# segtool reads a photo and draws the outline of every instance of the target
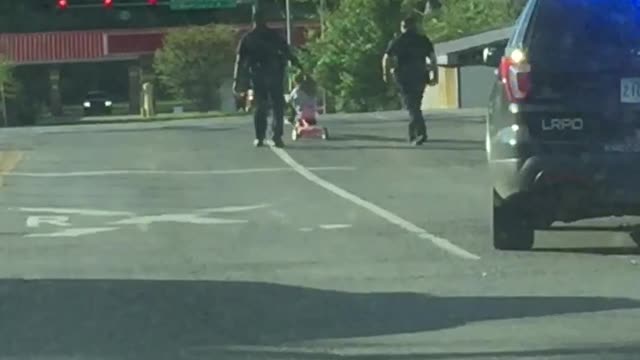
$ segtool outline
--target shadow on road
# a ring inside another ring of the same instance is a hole
[[[176,354],[193,347],[271,345],[307,340],[362,337],[431,331],[461,326],[473,322],[640,308],[640,302],[621,298],[585,297],[439,297],[416,293],[351,293],[265,283],[209,281],[83,280],[45,280],[31,281],[5,280],[0,282],[0,295],[2,299],[0,331],[0,357],[27,357],[73,355],[81,359],[96,358],[176,359]]]
[[[122,128],[118,129],[97,127],[84,129],[76,129],[65,131],[56,131],[48,133],[48,135],[72,134],[83,133],[135,133],[158,132],[164,132],[170,130],[183,131],[206,132],[231,131],[237,129],[233,127],[212,127],[200,125],[194,125],[190,126],[184,125],[179,126],[163,126],[159,127],[137,128],[132,127],[130,128]]]
[[[619,246],[617,247],[611,246],[609,247],[580,247],[558,248],[536,248],[531,251],[543,253],[568,253],[613,256],[626,255],[640,255],[640,246]],[[614,226],[577,225],[559,226],[554,226],[543,231],[548,232],[619,232],[629,234],[632,240],[640,245],[640,229],[638,225]]]
[[[599,255],[608,256],[631,255],[640,255],[640,249],[636,246],[631,246],[629,247],[584,247],[562,248],[536,248],[532,250],[533,252],[546,253],[567,253],[580,254]]]
[[[37,126],[46,127],[64,126],[73,125],[73,126],[80,125],[90,125],[113,124],[128,124],[145,123],[149,123],[151,120],[142,118],[136,119],[126,119],[128,120],[115,119],[111,120],[107,119],[93,119],[90,117],[86,118],[81,116],[75,117],[67,117],[53,121],[44,122],[37,124]]]
[[[261,351],[246,349],[211,349],[194,352],[193,356],[199,355],[203,356],[210,355],[223,356],[227,359],[247,359],[247,356],[253,356],[257,359],[266,360],[279,359],[277,360],[292,359],[331,360],[415,360],[422,359],[431,360],[466,359],[513,359],[530,358],[548,359],[552,357],[577,356],[583,357],[589,355],[606,356],[606,359],[621,359],[621,357],[612,357],[617,355],[629,360],[636,359],[640,351],[640,345],[624,345],[622,346],[586,347],[574,348],[558,348],[537,350],[481,352],[424,353],[398,354],[356,355],[342,355],[326,353],[313,353],[297,351]]]
[[[479,151],[483,150],[484,142],[480,141],[472,140],[434,139],[420,146],[412,146],[406,139],[395,137],[386,137],[371,135],[334,135],[327,145],[321,145],[316,142],[311,142],[305,143],[305,139],[299,141],[295,143],[288,144],[289,148],[297,149],[316,150],[325,150],[329,151],[336,150],[349,150],[380,149],[409,150],[415,151],[418,150],[428,151],[439,150],[465,151]],[[371,141],[371,144],[343,144],[339,142],[347,142],[345,141]],[[394,143],[394,145],[387,145],[390,143]],[[338,142],[341,145],[334,145]]]
[[[199,125],[181,125],[179,126],[166,126],[149,128],[117,129],[94,130],[93,132],[112,133],[119,133],[142,132],[165,131],[169,130],[182,131],[207,132],[212,132],[231,131],[237,129],[232,127],[214,127]]]
[[[331,141],[372,141],[394,143],[408,143],[407,138],[397,137],[392,137],[376,135],[368,134],[357,134],[341,133],[337,135],[331,137]]]
[[[389,123],[394,123],[409,124],[409,115],[403,113],[400,115],[395,115],[388,118],[359,118],[351,116],[340,120],[339,115],[327,122],[338,122],[351,125],[354,124],[363,125]],[[482,124],[486,122],[486,117],[474,115],[462,115],[440,114],[426,114],[425,118],[427,125],[431,122],[446,122],[450,123],[461,122]]]
[[[430,139],[427,143],[423,145],[425,150],[450,151],[463,151],[476,152],[484,158],[485,146],[483,141],[469,140],[440,139]]]

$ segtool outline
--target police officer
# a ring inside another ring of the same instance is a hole
[[[405,107],[408,111],[411,119],[409,126],[409,141],[416,145],[422,145],[428,138],[426,126],[421,107],[424,92],[427,84],[433,86],[438,83],[438,73],[435,65],[437,61],[433,44],[427,36],[418,33],[416,20],[413,16],[402,20],[401,27],[402,33],[390,42],[383,58],[383,80],[388,83],[388,74],[392,73],[401,95]],[[392,58],[397,61],[394,68],[390,63]],[[426,64],[428,58],[431,65]],[[433,75],[430,75],[430,70],[433,70]]]
[[[285,101],[284,96],[284,77],[288,60],[300,68],[300,64],[298,60],[293,54],[289,46],[277,31],[268,27],[263,12],[254,8],[253,19],[253,29],[242,38],[238,46],[234,76],[234,93],[240,93],[238,78],[246,68],[254,94],[254,99],[256,106],[254,114],[255,136],[254,145],[258,147],[263,146],[266,134],[268,113],[270,103],[273,114],[272,131],[273,146],[283,147],[284,143],[282,139]]]

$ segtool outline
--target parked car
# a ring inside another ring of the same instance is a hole
[[[635,1],[529,0],[524,9],[506,46],[495,46],[484,49],[484,60],[487,65],[497,68],[496,79],[491,95],[487,122],[486,145],[493,192],[492,221],[493,246],[501,250],[529,250],[534,246],[534,230],[547,229],[556,221],[568,223],[585,219],[640,214],[640,40],[639,3]]]
[[[112,100],[105,92],[99,91],[92,91],[87,94],[83,103],[84,114],[85,116],[106,115],[112,115],[112,110],[113,104]]]

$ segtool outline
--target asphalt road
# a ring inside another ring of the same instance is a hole
[[[285,151],[251,147],[252,127],[247,119],[186,120],[166,123],[90,125],[3,130],[0,134],[0,164],[4,184],[0,192],[0,358],[13,359],[417,359],[636,359],[640,357],[640,256],[628,235],[614,227],[635,219],[593,221],[577,230],[538,233],[535,251],[524,253],[500,253],[491,249],[488,223],[489,187],[484,155],[482,117],[472,111],[429,114],[432,141],[418,149],[406,144],[404,113],[345,115],[325,119],[333,140],[290,141]]]

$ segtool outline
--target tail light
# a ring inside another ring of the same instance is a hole
[[[503,57],[500,64],[500,74],[501,80],[505,87],[506,93],[509,101],[514,102],[524,100],[529,94],[531,87],[530,73],[531,67],[527,62],[524,53],[520,50],[514,50],[510,56]]]

